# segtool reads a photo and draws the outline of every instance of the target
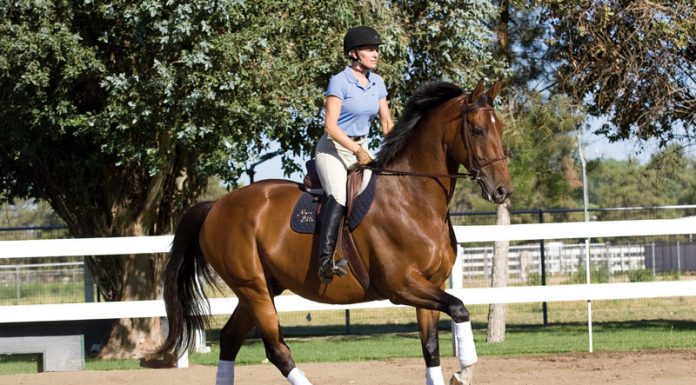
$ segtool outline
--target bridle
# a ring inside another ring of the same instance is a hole
[[[492,111],[495,109],[491,107],[480,107],[464,106],[462,109],[461,121],[460,126],[460,131],[464,140],[469,162],[469,168],[467,174],[472,180],[476,181],[480,180],[480,174],[482,169],[498,161],[507,159],[507,156],[504,154],[495,158],[487,160],[482,162],[481,158],[476,155],[472,145],[471,146],[472,138],[472,131],[469,127],[466,115],[481,110],[488,110]]]
[[[471,143],[473,134],[465,115],[481,110],[495,110],[491,107],[474,107],[470,105],[463,105],[461,112],[461,119],[459,129],[464,140],[469,163],[468,169],[466,173],[456,173],[446,174],[426,173],[407,171],[393,170],[370,166],[363,167],[369,169],[379,175],[394,176],[406,176],[455,179],[462,178],[468,178],[474,181],[480,181],[481,170],[486,167],[496,162],[507,159],[505,154],[495,158],[484,161],[476,155]]]

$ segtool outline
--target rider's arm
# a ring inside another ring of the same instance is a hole
[[[348,137],[338,125],[338,117],[339,117],[342,105],[342,101],[339,97],[333,96],[327,96],[325,106],[325,117],[326,115],[325,131],[333,140],[354,153],[360,148],[360,145]]]
[[[383,135],[387,135],[391,130],[393,128],[394,124],[391,117],[386,97],[379,100],[379,117]]]

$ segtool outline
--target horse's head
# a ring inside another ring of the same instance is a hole
[[[512,187],[502,141],[503,128],[493,109],[493,101],[500,91],[501,83],[497,82],[489,90],[484,93],[483,83],[481,80],[471,94],[464,98],[461,107],[461,117],[452,141],[448,145],[448,156],[459,164],[463,164],[469,172],[473,180],[478,182],[482,190],[482,196],[489,201],[500,204],[512,193]]]

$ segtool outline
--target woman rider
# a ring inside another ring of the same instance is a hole
[[[318,143],[316,151],[316,166],[323,187],[327,196],[321,215],[319,254],[319,276],[322,282],[326,283],[331,281],[335,273],[346,273],[340,266],[334,266],[333,255],[340,226],[345,211],[346,199],[347,173],[349,169],[369,164],[373,158],[366,145],[371,123],[378,114],[383,135],[387,134],[393,126],[386,98],[388,94],[383,79],[373,71],[376,67],[379,55],[378,48],[382,43],[380,36],[372,27],[360,26],[349,29],[344,38],[344,54],[350,59],[350,65],[332,77],[326,90],[325,115],[325,132]]]

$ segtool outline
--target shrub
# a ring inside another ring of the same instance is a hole
[[[541,277],[540,273],[536,272],[532,272],[528,276],[527,282],[529,286],[540,286],[541,284]]]
[[[640,269],[636,270],[632,270],[628,272],[628,277],[630,282],[646,282],[653,281],[654,279],[652,271],[647,269]]]

